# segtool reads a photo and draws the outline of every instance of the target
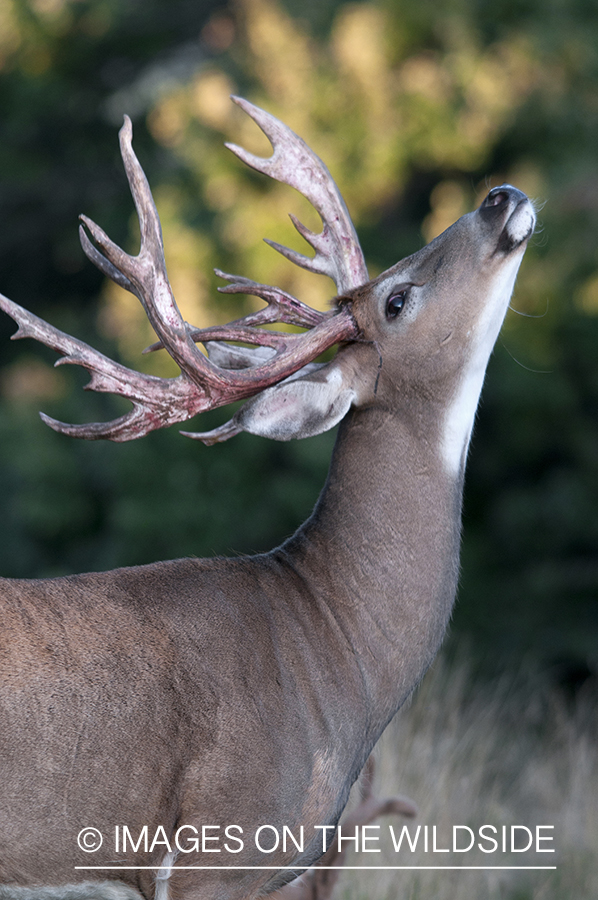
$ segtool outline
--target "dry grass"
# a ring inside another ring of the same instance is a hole
[[[598,761],[595,695],[589,691],[572,703],[531,675],[505,678],[490,685],[473,682],[465,665],[449,667],[440,660],[427,676],[408,709],[403,710],[384,735],[378,753],[377,794],[405,793],[417,802],[420,812],[417,820],[380,821],[382,854],[352,854],[347,864],[378,865],[512,866],[557,865],[556,871],[394,871],[346,872],[339,886],[336,900],[420,900],[595,900],[598,896]],[[553,825],[554,842],[542,845],[555,848],[555,853],[511,853],[495,852],[442,853],[422,852],[423,826],[428,824],[431,850],[432,826],[437,825],[438,847],[450,847],[453,825],[467,825],[475,831],[485,823],[496,826],[500,840],[502,826],[524,825],[533,830],[536,825]],[[418,823],[422,828],[417,852],[394,851],[388,827],[392,823],[396,833],[407,823],[413,836]]]

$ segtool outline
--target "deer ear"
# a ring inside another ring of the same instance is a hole
[[[284,381],[266,390],[246,403],[238,412],[233,420],[239,429],[257,435],[281,441],[311,437],[331,429],[346,415],[356,395],[353,387],[348,383],[341,367],[333,361],[327,364],[310,364]]]

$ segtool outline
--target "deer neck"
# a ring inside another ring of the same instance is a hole
[[[441,412],[429,404],[412,405],[408,416],[378,409],[353,410],[340,427],[327,482],[312,516],[280,550],[309,586],[311,593],[327,604],[356,653],[379,724],[383,728],[427,668],[437,650],[451,612],[457,583],[463,468],[451,473],[442,462],[440,430]]]

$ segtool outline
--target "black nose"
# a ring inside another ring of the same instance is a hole
[[[481,205],[481,208],[500,207],[512,201],[515,206],[522,200],[526,200],[526,195],[516,188],[508,184],[504,184],[494,188],[490,191]]]

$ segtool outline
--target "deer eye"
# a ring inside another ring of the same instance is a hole
[[[386,315],[387,319],[395,319],[403,310],[407,299],[408,289],[404,289],[402,290],[393,292],[387,301],[386,308]]]

